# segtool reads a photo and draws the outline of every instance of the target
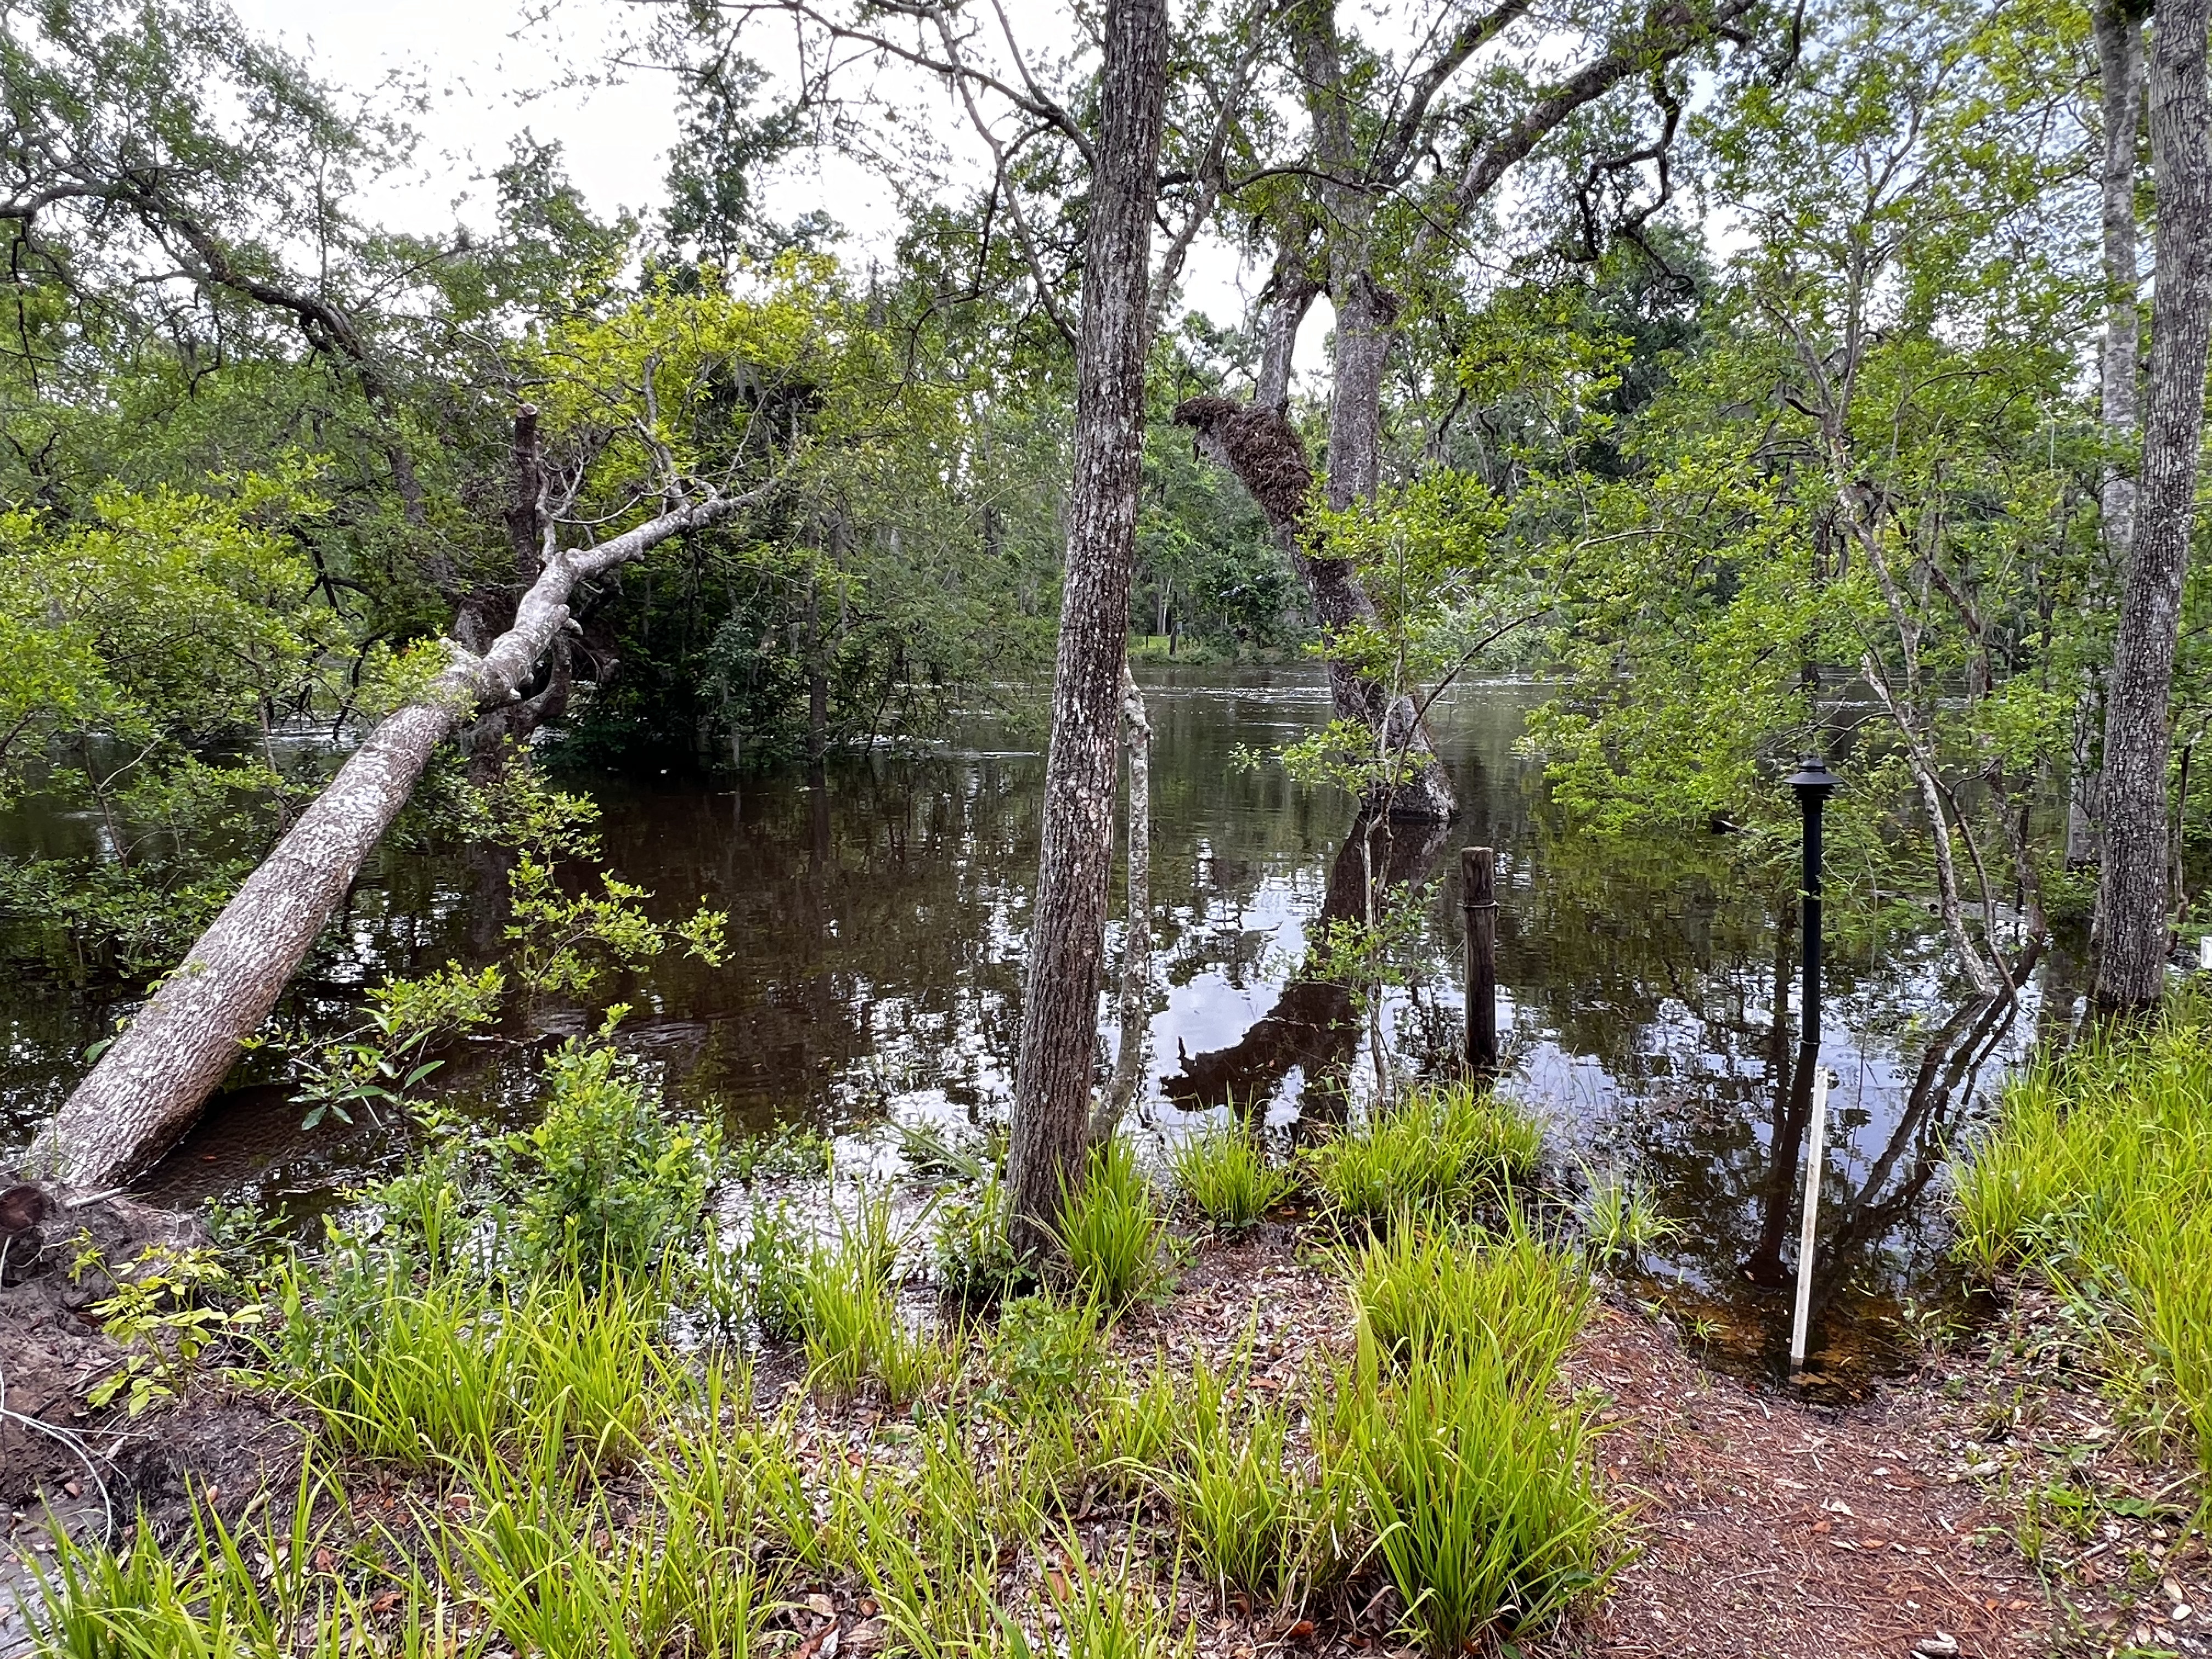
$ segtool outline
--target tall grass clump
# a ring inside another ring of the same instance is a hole
[[[1176,1184],[1217,1231],[1229,1234],[1249,1229],[1271,1208],[1295,1191],[1297,1182],[1291,1171],[1273,1162],[1255,1133],[1233,1121],[1218,1125],[1178,1144],[1171,1154],[1170,1168]]]
[[[447,1504],[424,1513],[431,1556],[443,1584],[471,1585],[489,1623],[513,1652],[591,1655],[627,1659],[691,1650],[743,1656],[755,1651],[779,1597],[752,1561],[750,1546],[696,1503],[665,1510],[657,1526],[624,1527],[605,1492],[563,1481],[557,1466],[543,1459],[487,1462],[469,1471],[470,1502],[465,1516]]]
[[[1166,1276],[1161,1258],[1167,1232],[1158,1195],[1127,1140],[1116,1135],[1091,1149],[1086,1180],[1073,1194],[1062,1190],[1061,1212],[1055,1235],[1075,1292],[1110,1315],[1159,1286]]]
[[[1341,1490],[1313,1480],[1292,1446],[1291,1412],[1281,1404],[1239,1405],[1224,1413],[1199,1414],[1159,1483],[1175,1509],[1183,1542],[1216,1588],[1262,1601],[1284,1597],[1315,1567],[1330,1561],[1338,1536],[1349,1528],[1333,1528]]]
[[[1071,1537],[1060,1552],[1071,1571],[1050,1589],[1060,1641],[1033,1641],[1024,1628],[1001,1613],[994,1650],[1008,1659],[1046,1659],[1064,1650],[1067,1659],[1189,1659],[1195,1650],[1197,1628],[1188,1624],[1178,1636],[1158,1601],[1133,1583],[1127,1571],[1113,1575],[1090,1565],[1077,1540]]]
[[[1340,1219],[1376,1227],[1399,1214],[1417,1211],[1458,1211],[1534,1173],[1541,1155],[1541,1127],[1519,1106],[1487,1091],[1466,1085],[1417,1091],[1393,1104],[1380,1106],[1357,1125],[1306,1153],[1316,1181]]]
[[[1960,1255],[1985,1275],[2018,1266],[2040,1273],[2062,1289],[2111,1301],[2126,1311],[2189,1420],[2201,1467],[2212,1474],[2212,1006],[2202,994],[2182,994],[2149,1024],[2087,1036],[2069,1054],[2045,1060],[2008,1087],[1996,1127],[1953,1167]]]
[[[189,1507],[189,1530],[173,1552],[164,1553],[144,1520],[112,1551],[58,1537],[52,1571],[33,1566],[37,1590],[27,1608],[34,1633],[29,1650],[50,1659],[93,1659],[305,1653],[323,1659],[369,1653],[474,1655],[484,1645],[463,1640],[459,1616],[417,1575],[396,1575],[389,1594],[363,1594],[343,1575],[331,1545],[343,1545],[330,1520],[348,1501],[336,1476],[305,1467],[289,1504],[280,1498],[260,1508],[261,1520],[228,1525],[194,1494]],[[402,1619],[396,1643],[377,1626]],[[300,1644],[302,1631],[312,1632],[312,1646]]]
[[[1595,1431],[1583,1409],[1528,1382],[1495,1343],[1393,1373],[1370,1342],[1336,1380],[1335,1438],[1328,1455],[1350,1470],[1364,1500],[1379,1564],[1405,1603],[1405,1632],[1438,1658],[1462,1652],[1493,1626],[1513,1632],[1541,1625],[1604,1583],[1614,1553],[1618,1522],[1597,1484],[1590,1448]]]
[[[1560,1396],[1560,1364],[1588,1310],[1592,1290],[1578,1261],[1511,1212],[1497,1235],[1409,1217],[1338,1257],[1359,1317],[1352,1356],[1327,1370],[1311,1413],[1324,1489],[1334,1480],[1351,1486],[1376,1561],[1405,1602],[1405,1632],[1435,1655],[1456,1654],[1494,1626],[1513,1631],[1542,1623],[1604,1581],[1616,1550],[1618,1523],[1599,1486],[1590,1449],[1595,1431],[1585,1407]]]
[[[1589,1255],[1599,1264],[1635,1263],[1650,1250],[1681,1236],[1681,1225],[1660,1212],[1650,1191],[1615,1169],[1595,1173],[1587,1172],[1589,1190],[1579,1211]]]
[[[451,1273],[417,1285],[401,1263],[369,1263],[319,1282],[295,1267],[278,1285],[282,1321],[264,1350],[277,1381],[316,1407],[329,1440],[345,1450],[419,1469],[463,1455],[496,1455],[512,1445],[554,1437],[593,1462],[628,1459],[641,1443],[655,1403],[679,1392],[679,1373],[663,1360],[659,1340],[665,1306],[655,1285],[636,1291],[617,1280],[591,1285],[574,1278],[533,1278],[514,1296],[496,1282]]]
[[[910,1325],[897,1303],[897,1264],[902,1241],[892,1227],[888,1195],[863,1195],[854,1217],[841,1218],[837,1242],[811,1249],[796,1286],[798,1316],[808,1356],[810,1385],[832,1395],[848,1395],[872,1380],[895,1402],[908,1401],[933,1386],[953,1369],[953,1358],[930,1334]]]
[[[1494,1349],[1522,1382],[1541,1387],[1553,1376],[1588,1314],[1593,1287],[1573,1255],[1541,1240],[1516,1211],[1510,1211],[1504,1231],[1492,1236],[1452,1225],[1398,1224],[1342,1253],[1342,1264],[1362,1328],[1385,1358],[1398,1364],[1452,1363]]]

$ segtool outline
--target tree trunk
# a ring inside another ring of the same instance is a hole
[[[1302,441],[1279,409],[1213,396],[1187,398],[1173,412],[1176,422],[1193,428],[1198,453],[1235,472],[1267,516],[1282,550],[1302,576],[1325,630],[1373,626],[1378,615],[1350,561],[1315,556],[1306,514],[1313,477]],[[1414,763],[1412,779],[1363,803],[1363,808],[1402,822],[1449,822],[1457,812],[1451,787],[1411,695],[1367,678],[1352,665],[1333,657],[1328,661],[1334,717],[1358,722]]]
[[[2104,275],[2107,287],[2106,322],[2100,365],[2100,417],[2108,455],[2100,490],[2101,537],[2107,569],[2125,570],[2131,546],[2136,486],[2130,455],[2137,437],[2138,347],[2141,321],[2136,207],[2136,152],[2142,103],[2142,14],[2130,0],[2100,0],[2093,19],[2100,69],[2103,149],[2100,168]],[[2099,688],[2093,672],[2080,694],[2069,796],[2065,855],[2069,868],[2095,862],[2098,771],[2094,749]],[[2088,598],[2100,610],[2107,597],[2099,582]]]
[[[2202,441],[2212,290],[2212,110],[2206,94],[2207,37],[2212,0],[2179,0],[2157,14],[2151,52],[2150,121],[2156,201],[2153,319],[2146,416],[2132,550],[2128,562],[2107,706],[2102,784],[2104,855],[2096,907],[2099,960],[2095,999],[2106,1010],[2137,1010],[2155,1002],[2163,991],[2169,922],[2167,774],[2172,741],[2171,690]]]
[[[717,497],[665,514],[592,549],[554,554],[521,600],[513,625],[480,656],[462,656],[420,696],[384,718],[245,884],[79,1085],[27,1155],[33,1171],[84,1188],[111,1185],[146,1167],[190,1126],[308,953],[366,858],[401,810],[436,746],[478,707],[511,702],[567,623],[575,584],[640,556],[677,533],[723,519],[750,497]]]
[[[1113,1134],[1135,1098],[1148,1028],[1151,960],[1149,758],[1152,732],[1141,691],[1125,661],[1122,686],[1122,720],[1128,758],[1125,927],[1120,987],[1116,1061],[1111,1083],[1091,1121],[1089,1134],[1094,1144]]]
[[[1111,851],[1117,717],[1125,658],[1140,471],[1151,235],[1164,118],[1167,34],[1166,0],[1111,0],[1107,11],[1102,88],[1103,123],[1085,258],[1068,547],[1056,661],[1040,866],[1015,1082],[1009,1159],[1010,1238],[1018,1252],[1034,1258],[1048,1246],[1063,1192],[1083,1179]]]

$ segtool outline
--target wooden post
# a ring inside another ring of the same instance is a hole
[[[1467,949],[1466,1061],[1472,1072],[1482,1079],[1494,1078],[1498,1067],[1496,1005],[1496,852],[1492,848],[1463,848],[1461,854]]]

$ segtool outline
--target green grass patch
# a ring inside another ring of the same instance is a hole
[[[1379,1108],[1358,1124],[1308,1152],[1306,1158],[1316,1181],[1340,1218],[1376,1227],[1398,1215],[1422,1210],[1459,1211],[1533,1175],[1541,1157],[1541,1127],[1519,1106],[1486,1090],[1462,1086],[1419,1091],[1390,1105]]]
[[[1571,1253],[1542,1241],[1516,1212],[1510,1212],[1506,1228],[1493,1236],[1453,1225],[1399,1224],[1340,1255],[1362,1328],[1381,1353],[1399,1365],[1454,1364],[1494,1349],[1525,1386],[1547,1386],[1584,1322],[1593,1293],[1589,1279]]]
[[[1118,1135],[1091,1149],[1086,1179],[1074,1194],[1063,1191],[1061,1212],[1055,1235],[1075,1293],[1110,1315],[1163,1285],[1167,1276],[1163,1257],[1167,1232],[1158,1193],[1138,1163],[1133,1146]]]
[[[1535,1387],[1496,1344],[1393,1374],[1371,1342],[1334,1380],[1335,1431],[1328,1455],[1355,1480],[1364,1504],[1376,1558],[1406,1605],[1405,1632],[1433,1656],[1457,1655],[1493,1627],[1516,1632],[1542,1624],[1604,1583],[1616,1553],[1618,1518],[1598,1486],[1591,1450],[1594,1431],[1583,1410]]]
[[[2114,1376],[2125,1377],[2137,1342],[2178,1399],[2202,1469],[2212,1474],[2212,1008],[2201,995],[2182,995],[2148,1024],[2086,1036],[2069,1054],[2043,1062],[2007,1088],[1997,1127],[1954,1167],[1960,1256],[1987,1276],[2016,1267],[2040,1273],[2067,1294],[2112,1305],[2126,1317],[2102,1322]]]
[[[437,1275],[419,1285],[401,1264],[386,1263],[318,1279],[295,1269],[279,1285],[282,1322],[264,1348],[275,1380],[316,1407],[331,1443],[347,1451],[420,1469],[462,1455],[496,1456],[513,1443],[556,1438],[591,1462],[626,1461],[641,1447],[657,1402],[681,1391],[659,1341],[666,1308],[656,1281],[637,1289],[612,1279],[593,1286],[571,1276],[535,1278],[514,1295],[501,1283],[457,1274]]]
[[[1271,1208],[1297,1189],[1296,1177],[1290,1170],[1273,1162],[1255,1133],[1234,1121],[1213,1127],[1176,1145],[1170,1163],[1176,1184],[1214,1229],[1231,1233],[1249,1230]]]
[[[867,1382],[877,1383],[893,1404],[912,1401],[957,1370],[957,1357],[932,1333],[908,1319],[897,1303],[896,1276],[900,1243],[892,1229],[888,1197],[863,1198],[854,1218],[841,1219],[837,1243],[812,1249],[797,1285],[798,1316],[808,1356],[810,1385],[832,1395],[849,1395]]]
[[[1681,1224],[1661,1213],[1650,1192],[1620,1171],[1610,1170],[1598,1172],[1585,1171],[1589,1189],[1578,1211],[1587,1249],[1593,1260],[1602,1265],[1634,1264],[1652,1250],[1681,1236]]]

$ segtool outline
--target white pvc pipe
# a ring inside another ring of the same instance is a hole
[[[1830,1078],[1826,1066],[1816,1061],[1805,1170],[1803,1212],[1790,1361],[1793,1372],[1802,1368],[1805,1356],[1815,1249],[1819,1191],[1825,1164],[1825,1128]]]

